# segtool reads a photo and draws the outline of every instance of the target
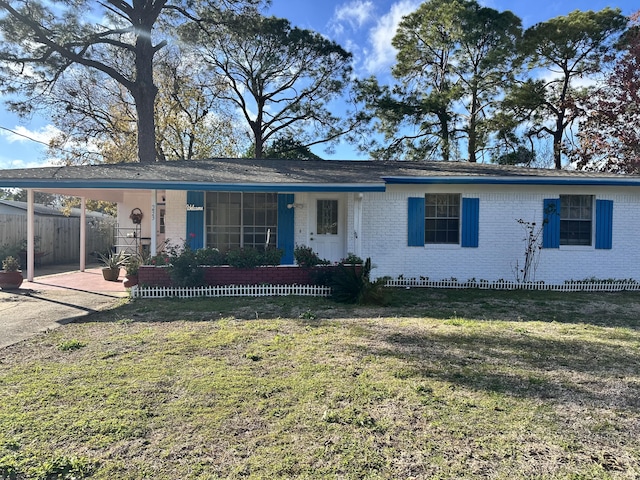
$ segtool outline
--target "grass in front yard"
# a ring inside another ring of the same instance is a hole
[[[418,290],[396,291],[390,308],[345,307],[323,299],[285,298],[137,301],[0,351],[0,478],[192,479],[245,478],[636,478],[640,477],[640,295],[626,293],[599,295],[529,292],[442,291]]]

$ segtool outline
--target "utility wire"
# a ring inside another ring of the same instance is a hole
[[[3,130],[9,132],[14,135],[19,136],[34,142],[41,144],[58,151],[74,155],[77,153],[60,147],[52,147],[49,143],[36,139],[24,134],[18,132],[9,128],[0,125],[0,130]],[[87,151],[86,153],[89,155],[100,155],[96,152]]]
[[[27,135],[20,133],[6,127],[0,126],[0,129],[11,133],[18,136],[25,138],[34,142],[42,144],[46,146],[50,145],[46,142],[32,138]]]

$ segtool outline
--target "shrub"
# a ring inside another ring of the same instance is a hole
[[[354,265],[339,265],[331,280],[332,296],[336,301],[343,303],[373,304],[380,305],[387,305],[388,301],[384,285],[387,279],[382,277],[373,282],[370,281],[371,259],[368,257],[360,269]]]
[[[127,260],[125,264],[126,275],[130,276],[137,275],[139,270],[139,266],[143,263],[142,258],[138,255],[131,255]]]
[[[318,265],[327,265],[331,263],[326,260],[322,259],[309,247],[303,245],[295,246],[294,253],[294,257],[297,264],[304,267],[314,267]]]
[[[3,260],[2,261],[2,266],[4,271],[9,272],[14,272],[19,270],[20,269],[20,265],[19,261],[14,257],[12,256],[8,256]]]
[[[196,260],[199,266],[200,265],[214,266],[219,265],[225,265],[227,261],[226,259],[226,255],[218,250],[217,248],[207,247],[206,248],[200,249],[196,251]]]
[[[204,279],[204,271],[198,265],[195,252],[185,243],[181,251],[174,247],[171,250],[169,260],[170,264],[169,268],[169,272],[173,285],[181,287],[189,287],[202,286],[205,284]]]
[[[271,265],[275,266],[280,265],[282,257],[284,253],[283,249],[267,248],[263,253],[263,265]]]
[[[231,266],[244,269],[253,268],[260,265],[263,259],[261,253],[255,249],[251,248],[242,248],[231,250],[227,253],[227,263]]]
[[[283,251],[279,249],[267,249],[266,251],[262,252],[254,248],[243,248],[229,251],[226,256],[227,263],[231,266],[244,269],[253,268],[264,265],[279,265],[283,254]]]
[[[358,256],[352,253],[348,253],[346,257],[341,260],[340,263],[350,265],[348,264],[355,265],[362,265],[364,264],[364,260]]]
[[[311,269],[310,274],[310,278],[314,285],[331,286],[333,282],[333,278],[336,270],[332,267],[322,266],[317,266]]]

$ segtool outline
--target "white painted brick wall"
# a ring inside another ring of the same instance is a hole
[[[138,208],[142,211],[143,215],[141,226],[141,237],[151,237],[150,225],[151,211],[151,193],[148,191],[127,191],[123,196],[123,201],[118,204],[117,215],[118,223],[121,228],[132,228],[135,226],[130,218],[130,214],[134,208]]]
[[[640,259],[635,253],[640,232],[640,192],[636,193],[633,188],[557,187],[451,185],[397,186],[389,185],[387,192],[364,193],[361,201],[356,194],[348,193],[344,195],[347,206],[345,254],[360,248],[359,255],[363,258],[370,257],[376,267],[372,273],[374,277],[386,276],[428,277],[434,281],[454,277],[463,282],[471,278],[490,280],[515,280],[514,268],[517,260],[523,261],[526,232],[516,220],[542,222],[543,199],[556,198],[561,194],[590,194],[599,199],[613,200],[613,250],[597,250],[592,246],[541,250],[535,280],[551,283],[560,283],[566,280],[594,277],[601,279],[615,279],[632,278],[640,281]],[[480,198],[479,248],[463,248],[458,245],[429,245],[425,247],[407,247],[407,206],[409,197],[424,197],[426,192],[439,193],[460,193],[465,197]],[[181,244],[186,234],[186,191],[166,191],[166,237],[174,244]],[[295,241],[296,245],[309,245],[309,214],[311,195],[304,193],[295,193]],[[150,206],[150,200],[139,197],[128,198],[118,211],[127,219],[131,209],[142,202]],[[362,203],[362,226],[360,238],[356,242],[354,211],[357,201]]]
[[[362,257],[370,256],[376,268],[372,273],[375,277],[387,275],[395,277],[402,274],[406,277],[428,277],[434,281],[454,277],[463,282],[471,278],[491,280],[515,280],[515,262],[524,258],[526,232],[516,220],[535,221],[539,226],[542,221],[543,198],[556,198],[561,194],[593,194],[598,199],[614,200],[613,233],[613,250],[596,250],[594,245],[587,247],[573,247],[563,246],[559,249],[541,249],[534,280],[552,283],[592,277],[621,279],[628,278],[640,279],[640,261],[633,252],[640,228],[640,194],[633,194],[631,190],[618,189],[569,187],[502,187],[476,186],[427,186],[423,188],[390,186],[386,193],[367,193],[363,200],[363,214]],[[463,248],[458,245],[430,245],[423,247],[407,247],[407,205],[409,197],[422,197],[427,192],[460,193],[465,197],[480,198],[479,233],[479,248]]]
[[[186,237],[186,209],[187,191],[182,191],[166,190],[166,197],[165,238],[168,245],[183,245]]]

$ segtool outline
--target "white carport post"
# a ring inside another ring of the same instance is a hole
[[[81,205],[80,228],[80,271],[84,273],[86,266],[86,198],[81,196]]]
[[[150,255],[155,257],[157,248],[157,234],[156,227],[157,223],[156,219],[157,211],[157,190],[153,189],[151,192],[151,217],[150,240]]]
[[[34,223],[35,216],[34,215],[34,193],[33,189],[27,189],[27,266],[26,264],[27,272],[27,280],[32,283],[34,279],[34,232],[35,228]]]

